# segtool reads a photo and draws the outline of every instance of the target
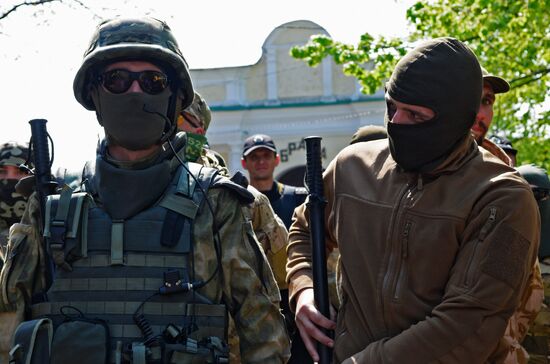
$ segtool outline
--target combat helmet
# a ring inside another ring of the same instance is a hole
[[[90,44],[84,55],[83,61],[75,77],[73,84],[74,98],[88,110],[96,109],[91,97],[91,90],[102,67],[108,63],[124,60],[144,60],[157,64],[165,69],[171,79],[171,87],[177,90],[175,97],[182,104],[178,105],[175,101],[171,103],[169,114],[170,119],[175,128],[176,111],[188,107],[193,100],[194,92],[188,66],[168,25],[164,22],[154,18],[147,17],[143,18],[118,18],[107,20],[99,24],[91,39]]]
[[[548,175],[545,170],[537,166],[531,164],[528,164],[517,167],[517,170],[528,183],[532,189],[538,204],[541,218],[541,234],[538,255],[541,260],[550,257],[550,200],[548,197],[550,190],[550,180]]]
[[[186,109],[181,112],[190,114],[199,121],[202,125],[205,131],[208,129],[210,123],[212,118],[212,114],[210,109],[207,103],[203,97],[199,93],[195,91],[194,96],[193,102]]]

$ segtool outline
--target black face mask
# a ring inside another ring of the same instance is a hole
[[[103,127],[109,140],[129,150],[142,150],[160,142],[164,133],[170,129],[169,121],[166,116],[171,93],[168,87],[161,94],[152,95],[145,93],[133,93],[113,94],[106,91],[99,85],[92,94],[92,98],[96,107],[98,120]]]
[[[421,123],[408,125],[391,123],[386,112],[386,120],[391,153],[396,163],[406,171],[429,173],[448,157],[462,140],[468,135],[480,105],[482,86],[481,68],[474,53],[458,40],[451,38],[437,38],[423,43],[409,53],[398,62],[387,86],[387,94],[394,100],[406,104],[426,107],[434,111],[435,115],[432,119]]]
[[[445,159],[454,149],[456,144],[460,143],[468,132],[469,128],[465,128],[459,124],[451,123],[436,116],[430,120],[416,124],[396,124],[389,121],[386,113],[385,120],[387,127],[388,136],[391,155],[396,162],[404,171],[411,172],[420,172],[422,173],[431,171],[445,160]]]

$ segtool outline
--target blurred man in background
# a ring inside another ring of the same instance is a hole
[[[4,255],[10,226],[15,223],[19,222],[23,214],[27,204],[27,198],[16,192],[15,187],[21,178],[28,176],[28,174],[20,169],[19,165],[25,163],[28,153],[28,148],[27,144],[15,142],[8,142],[0,145],[0,270],[5,259]]]

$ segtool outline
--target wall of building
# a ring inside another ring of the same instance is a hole
[[[292,58],[289,53],[291,47],[305,44],[313,34],[329,34],[320,26],[308,20],[300,20],[281,25],[273,30],[262,46],[262,55],[256,64],[246,66],[210,69],[192,69],[191,73],[196,89],[207,101],[213,112],[213,120],[207,134],[211,147],[223,155],[231,171],[242,170],[240,160],[244,141],[248,136],[258,133],[268,134],[273,138],[281,156],[281,164],[276,171],[276,175],[305,164],[305,150],[303,138],[312,135],[322,136],[324,167],[348,142],[358,127],[369,124],[382,125],[385,108],[382,91],[370,96],[363,95],[355,79],[344,75],[340,67],[329,58],[316,68],[309,67],[305,62]]]

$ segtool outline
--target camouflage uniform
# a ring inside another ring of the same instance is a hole
[[[5,250],[10,226],[20,220],[26,207],[26,198],[15,191],[15,185],[18,180],[6,179],[0,179],[0,270],[5,259]],[[13,142],[8,142],[0,146],[0,166],[12,166],[17,167],[25,162],[27,157],[28,149],[26,145]]]
[[[268,259],[280,289],[286,289],[286,253],[284,249],[288,243],[288,232],[283,222],[274,212],[267,197],[252,186],[247,185],[247,189],[254,195],[254,202],[244,208],[244,214],[252,223],[253,229]],[[192,115],[196,121],[200,123],[206,131],[211,123],[211,112],[209,106],[199,93],[195,92],[195,96],[192,104],[181,113],[187,113]],[[196,162],[209,167],[217,169],[222,176],[230,177],[230,173],[222,156],[209,148],[203,147],[201,154]],[[181,129],[183,115],[178,121],[178,125]]]
[[[506,364],[524,364],[528,362],[529,355],[521,343],[525,338],[530,327],[534,322],[537,315],[541,309],[543,298],[544,289],[543,284],[543,279],[541,275],[541,267],[537,258],[534,263],[520,301],[516,310],[509,320],[503,337],[494,352],[495,358],[499,358]],[[512,167],[512,162],[510,158],[500,147],[490,140],[485,137],[481,146],[506,164]]]
[[[250,204],[243,207],[243,213],[246,219],[251,222],[256,237],[266,256],[279,289],[287,289],[286,276],[286,247],[288,243],[288,232],[281,219],[275,214],[267,197],[252,186],[247,184],[247,189],[254,197],[254,201]],[[207,130],[211,121],[211,113],[207,103],[200,94],[195,93],[194,101],[185,111],[193,116]],[[222,157],[212,149],[204,148],[197,162],[206,166],[217,169],[221,174],[229,178],[230,174]],[[239,347],[239,337],[232,319],[229,326],[228,338],[230,346],[230,362],[235,363],[241,362]],[[180,128],[183,120],[177,121]]]
[[[271,271],[254,235],[242,212],[242,203],[253,201],[248,193],[225,178],[217,176],[210,183],[204,200],[199,204],[192,220],[192,228],[171,238],[190,246],[186,253],[192,263],[186,265],[194,285],[187,288],[211,302],[224,305],[234,320],[240,340],[240,352],[244,363],[284,363],[289,355],[289,343],[282,316],[278,309],[279,293]],[[193,95],[193,90],[186,64],[167,25],[155,18],[111,20],[100,24],[74,81],[75,98],[87,109],[97,111],[100,122],[100,110],[96,110],[99,86],[92,81],[102,65],[121,59],[142,60],[168,67],[172,78],[170,103],[166,114],[156,113],[170,123],[157,143],[171,142],[179,158],[174,157],[168,145],[155,155],[138,161],[117,163],[103,146],[99,147],[95,172],[88,178],[90,189],[86,189],[94,199],[89,209],[103,219],[133,219],[140,210],[117,217],[113,210],[128,208],[122,201],[132,205],[135,199],[148,210],[163,208],[157,200],[155,189],[162,192],[163,181],[156,172],[160,165],[164,177],[169,172],[171,186],[183,186],[185,179],[175,180],[182,169],[180,161],[184,155],[182,135],[175,135],[177,110],[190,105]],[[56,278],[51,288],[45,282],[46,257],[38,231],[38,211],[36,198],[32,197],[21,222],[11,229],[8,247],[8,260],[0,275],[0,336],[3,342],[0,351],[5,353],[6,345],[17,322],[28,318],[29,298],[41,293],[48,293],[49,300],[32,305],[33,318],[35,310],[65,303],[62,297],[77,297],[69,302],[70,306],[85,307],[88,313],[99,310],[98,315],[112,315],[114,320],[128,320],[129,310],[137,303],[159,322],[166,315],[161,305],[165,302],[179,304],[185,298],[180,296],[171,302],[167,299],[147,302],[122,294],[126,290],[141,294],[159,290],[142,278],[107,276],[107,291],[114,287],[123,307],[107,295],[101,277],[88,279],[70,278],[71,263],[75,271],[95,277],[92,269],[98,261],[87,257],[99,258],[104,245],[103,233],[94,238],[102,244],[88,250],[88,256],[80,256],[71,250],[66,262],[59,262],[59,255],[53,256],[59,266],[55,272]],[[118,236],[111,235],[111,248],[121,252],[121,257],[111,264],[110,272],[136,268],[139,277],[155,273],[147,266],[157,269],[175,264],[182,264],[173,250],[168,249],[165,257],[156,260],[155,250],[149,259],[143,253],[137,261],[125,247],[134,243],[124,238],[131,229],[124,225]],[[192,335],[202,329],[202,321],[194,322],[195,313],[187,314],[178,312],[178,324],[187,325],[184,318],[191,318]],[[110,328],[118,333],[115,337],[132,337],[138,327],[130,321],[125,323],[131,329],[128,335],[125,328]],[[102,185],[101,176],[115,176],[115,173],[130,182],[118,189],[112,188],[120,178],[104,179]],[[113,192],[111,200],[100,197],[102,193]],[[135,225],[133,236],[139,236],[140,226]],[[109,299],[97,298],[94,291],[101,291],[101,295]],[[88,230],[88,241],[94,234],[95,230]],[[118,196],[126,193],[129,198],[121,200]],[[118,284],[111,288],[109,278]],[[137,192],[120,191],[126,187]],[[149,240],[144,240],[147,254]],[[146,110],[144,105],[142,113],[155,114]],[[150,231],[157,233],[158,226]],[[189,363],[188,359],[176,362]],[[108,136],[107,124],[103,123]],[[208,320],[213,316],[205,313]],[[111,221],[112,230],[116,221]],[[146,336],[140,325],[142,336]],[[154,337],[159,338],[157,330]]]
[[[550,199],[540,197],[537,201],[541,215],[541,241],[539,251],[540,267],[542,275],[544,290],[544,300],[540,311],[531,326],[522,344],[527,350],[529,354],[529,363],[534,364],[550,364],[550,258],[548,255],[550,244]],[[516,168],[527,181],[533,189],[550,190],[550,180],[546,172],[541,168],[531,165],[523,165]]]

